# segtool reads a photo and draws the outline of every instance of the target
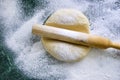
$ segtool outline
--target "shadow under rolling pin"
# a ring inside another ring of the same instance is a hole
[[[113,48],[120,49],[120,43],[113,42],[110,40],[104,37],[93,35],[80,32],[70,30],[58,28],[50,26],[36,24],[34,25],[33,25],[32,29],[32,33],[37,35],[41,35],[40,36],[49,38],[58,40],[65,41],[71,43],[83,45],[88,46],[99,48],[105,49],[108,48]]]

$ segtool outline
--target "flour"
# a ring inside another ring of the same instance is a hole
[[[60,16],[57,18],[61,20],[60,22],[56,22],[56,23],[67,24],[74,25],[73,22],[74,20],[75,22],[75,18],[67,15],[63,15],[65,16]],[[61,18],[62,18],[63,19],[61,19]]]
[[[86,14],[89,18],[91,23],[91,33],[94,34],[105,36],[115,41],[120,41],[119,37],[120,37],[119,32],[120,34],[120,17],[119,19],[120,13],[120,9],[115,7],[114,3],[117,2],[116,0],[106,1],[99,0],[98,2],[89,0],[83,1],[79,0],[81,1],[76,0],[73,3],[73,0],[55,0],[53,1],[51,0],[49,4],[46,9],[35,14],[30,20],[23,22],[23,25],[19,25],[19,20],[21,22],[19,18],[20,14],[16,11],[20,9],[15,5],[18,4],[15,0],[9,0],[14,2],[10,4],[12,5],[10,8],[8,0],[5,1],[3,5],[0,5],[4,8],[8,8],[5,10],[0,8],[3,13],[5,13],[10,12],[11,14],[2,14],[2,16],[11,16],[9,17],[3,17],[6,30],[5,39],[7,45],[10,49],[14,51],[15,55],[17,55],[14,60],[16,66],[26,75],[31,78],[39,79],[52,80],[120,80],[120,51],[113,49],[102,50],[98,49],[92,49],[88,55],[87,57],[76,63],[66,63],[60,62],[55,59],[48,54],[44,49],[41,43],[41,41],[37,41],[40,39],[34,35],[32,35],[31,30],[32,25],[36,23],[43,23],[42,16],[46,16],[44,12],[46,12],[48,8],[50,10],[54,10],[65,7],[66,8],[76,8],[80,10]],[[20,26],[14,31],[15,25],[14,27],[14,23]],[[12,13],[11,12],[11,11],[15,11],[15,13]],[[86,3],[84,7],[84,4],[81,3]],[[16,8],[18,9],[13,9]],[[19,16],[14,16],[17,15]]]

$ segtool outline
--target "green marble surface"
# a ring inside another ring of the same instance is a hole
[[[4,32],[3,26],[5,26],[1,24],[0,27],[0,80],[33,80],[35,79],[30,79],[26,76],[23,74],[25,73],[23,73],[15,66],[14,61],[13,62],[15,55],[14,57],[13,53],[5,44],[3,33],[4,33],[3,30]]]
[[[5,42],[5,36],[4,38],[5,32],[5,28],[4,30],[5,24],[1,21],[4,19],[2,15],[0,15],[0,80],[38,80],[36,79],[30,78],[25,75],[18,69],[14,63],[15,55],[13,55],[14,51],[13,53],[6,45]],[[20,19],[27,20],[29,17],[33,16],[34,10],[38,4],[37,5],[37,0],[36,1],[32,0],[18,0],[18,1],[21,6],[22,14],[22,18]],[[0,3],[0,7],[4,1],[5,0],[1,0]],[[44,1],[42,0],[38,2],[40,3],[40,4]],[[41,7],[42,8],[45,6],[42,4]]]

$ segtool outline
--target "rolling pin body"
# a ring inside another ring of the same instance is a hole
[[[34,34],[40,35],[40,36],[49,38],[59,40],[68,42],[77,44],[81,44],[82,45],[94,47],[101,48],[105,49],[111,47],[115,48],[120,49],[120,44],[113,42],[112,43],[109,39],[102,37],[93,35],[80,32],[69,30],[65,29],[57,28],[51,26],[41,25],[35,24],[37,25],[33,25],[32,32]]]

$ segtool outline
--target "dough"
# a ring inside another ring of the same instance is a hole
[[[74,44],[61,41],[51,39],[42,37],[42,42],[44,47],[48,53],[49,53],[57,59],[63,61],[67,62],[71,62],[78,61],[85,56],[86,56],[90,49],[90,47],[83,46]],[[62,28],[66,29],[71,30],[82,32],[89,33],[89,23],[88,19],[84,16],[84,14],[76,10],[70,9],[62,9],[60,10],[59,10],[52,14],[45,23],[45,25],[46,25]]]

